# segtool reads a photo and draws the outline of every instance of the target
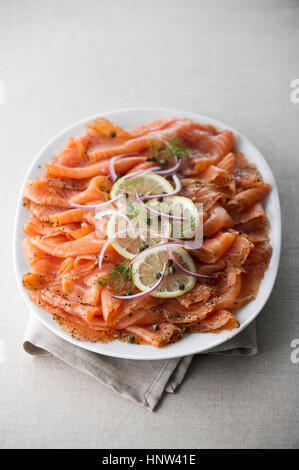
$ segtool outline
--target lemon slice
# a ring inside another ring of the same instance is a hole
[[[194,277],[186,274],[173,264],[169,265],[169,256],[165,246],[158,246],[140,255],[132,265],[133,279],[135,286],[142,291],[146,291],[154,285],[161,274],[165,263],[167,267],[165,278],[158,288],[151,294],[153,297],[166,298],[178,297],[192,289],[196,281]],[[178,246],[171,246],[170,249],[174,257],[180,265],[189,271],[196,273],[196,267],[192,259],[186,250]]]
[[[136,204],[131,204],[134,212],[128,210],[129,218],[129,222],[123,217],[116,213],[112,215],[107,225],[107,237],[111,240],[111,244],[117,252],[123,256],[124,258],[131,259],[145,249],[161,242],[164,238],[168,238],[171,234],[171,225],[167,219],[158,220],[158,218],[147,213],[148,212]]]
[[[167,194],[173,192],[174,189],[170,183],[166,179],[159,175],[151,172],[146,172],[148,173],[141,174],[133,178],[127,179],[128,175],[122,177],[115,182],[111,190],[111,199],[114,199],[123,194],[127,195],[120,199],[117,203],[118,207],[124,205],[124,203],[128,204],[135,199],[135,191],[139,196],[144,195],[159,195],[165,193]]]
[[[200,220],[200,208],[197,208],[190,198],[179,196],[172,196],[164,198],[162,202],[156,199],[148,201],[146,205],[158,212],[165,214],[170,214],[175,217],[178,219],[169,219],[172,224],[172,237],[180,239],[192,237],[199,226]],[[178,220],[182,218],[185,220]]]

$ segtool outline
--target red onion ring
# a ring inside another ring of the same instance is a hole
[[[166,270],[166,263],[164,263],[163,271],[162,272],[161,276],[155,284],[148,290],[144,292],[139,292],[139,293],[128,296],[121,296],[113,295],[113,297],[119,299],[123,300],[127,300],[139,298],[143,297],[150,294],[151,293],[157,289],[163,281],[165,276]]]
[[[193,272],[188,270],[185,268],[176,260],[168,246],[166,246],[166,249],[170,258],[173,262],[180,270],[186,274],[199,279],[216,279],[216,277],[215,276],[201,275],[203,274],[193,273]]]
[[[127,222],[130,227],[131,231],[134,233],[135,237],[137,237],[137,233],[134,226],[128,216],[120,211],[121,210],[105,210],[107,211],[98,212],[94,217],[94,218],[99,219],[107,215],[112,215],[116,213],[117,214],[125,218]]]
[[[133,264],[136,259],[145,253],[157,247],[161,247],[163,246],[170,245],[183,246],[183,242],[165,242],[165,241],[162,243],[156,244],[149,247],[144,250],[136,255],[135,256],[131,261],[130,259],[130,264]]]
[[[170,176],[174,174],[179,168],[181,164],[181,158],[179,161],[177,157],[174,158],[176,158],[176,162],[174,166],[171,168],[167,170],[157,171],[155,172],[158,174],[165,177],[166,176]]]
[[[138,155],[136,152],[135,153],[131,153],[123,154],[116,156],[112,157],[109,162],[109,173],[110,177],[113,182],[116,181],[117,177],[117,175],[115,171],[114,163],[121,158],[131,156]]]
[[[105,242],[99,254],[98,267],[100,272],[101,271],[102,265],[103,260],[105,252],[109,245],[111,241],[109,238],[105,241]]]
[[[111,242],[111,238],[108,238],[105,242],[99,254],[98,266],[100,271],[101,271],[102,264],[105,252]],[[122,233],[126,233],[126,230],[123,230],[119,232],[115,235],[118,235]]]
[[[126,181],[144,174],[151,172],[156,172],[154,171],[158,169],[161,167],[155,166],[142,170],[138,171],[140,172],[130,174],[124,177],[123,180],[124,181]]]
[[[148,195],[140,197],[139,196],[137,201],[136,199],[135,202],[138,202],[139,200],[148,199],[163,198],[172,196],[180,192],[182,186],[180,181],[178,177],[176,175],[172,175],[172,177],[176,185],[174,189],[171,193],[155,195]]]

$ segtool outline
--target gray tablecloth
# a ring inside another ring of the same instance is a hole
[[[5,101],[0,104],[1,213],[0,224],[1,261],[0,266],[0,447],[140,448],[148,447],[184,448],[247,447],[298,447],[299,409],[299,364],[291,360],[295,340],[299,338],[298,305],[298,245],[299,105],[290,101],[291,81],[299,77],[298,62],[299,40],[299,5],[297,0],[186,0],[153,0],[149,2],[133,0],[0,0],[0,79],[5,81]],[[25,353],[21,345],[28,320],[27,308],[18,292],[12,265],[12,229],[18,192],[25,173],[34,156],[48,140],[74,121],[105,110],[133,106],[160,106],[186,109],[219,119],[243,133],[260,149],[274,172],[281,197],[283,224],[283,241],[281,262],[275,289],[257,321],[259,354],[252,357],[197,356],[193,360],[177,396],[167,394],[158,413],[151,413],[112,392],[109,388],[54,357],[34,358]]]

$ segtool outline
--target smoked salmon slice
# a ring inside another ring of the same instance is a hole
[[[142,343],[150,344],[156,347],[162,347],[166,345],[176,341],[180,338],[181,334],[181,329],[175,325],[168,323],[162,323],[160,326],[158,331],[153,331],[152,327],[130,326],[124,330],[131,335],[135,335],[137,340]]]
[[[232,210],[238,212],[242,211],[248,208],[254,204],[260,201],[269,193],[271,189],[271,185],[267,183],[261,183],[256,186],[246,190],[242,191],[236,195],[228,202],[227,207]]]
[[[112,325],[118,321],[120,317],[120,311],[123,304],[123,301],[119,299],[114,299],[113,295],[109,289],[105,287],[102,289],[101,296],[101,300],[103,315],[105,321],[108,325]]]
[[[207,333],[210,332],[217,333],[225,329],[230,330],[239,327],[239,322],[229,311],[222,309],[212,313],[210,317],[204,320],[197,324],[191,326],[190,330],[193,332]]]
[[[195,322],[200,321],[205,318],[206,318],[209,313],[213,311],[214,307],[213,302],[203,301],[194,303],[191,307],[186,308],[181,305],[178,301],[174,300],[169,300],[164,307],[164,313],[166,318],[169,322],[174,323],[178,325],[185,324],[191,324]]]
[[[64,208],[53,206],[40,206],[31,201],[26,200],[26,197],[24,202],[27,208],[30,209],[31,213],[42,222],[45,222],[57,226],[63,225],[75,222],[80,222],[86,213],[83,209],[77,209],[65,210]]]
[[[208,218],[203,225],[203,233],[206,237],[210,237],[214,235],[221,229],[234,227],[234,223],[231,217],[225,209],[225,208],[220,205],[215,205],[210,211]]]
[[[234,241],[228,250],[221,259],[226,265],[230,266],[239,267],[245,263],[248,256],[249,256],[250,252],[254,248],[254,244],[246,237],[239,234],[237,234]]]
[[[65,258],[71,256],[76,256],[80,255],[87,254],[99,253],[105,241],[105,240],[98,238],[96,232],[93,232],[79,239],[70,241],[63,235],[56,237],[52,240],[48,238],[44,239],[43,237],[33,238],[31,240],[32,244],[41,250],[50,255],[58,257]]]
[[[25,186],[24,196],[29,200],[33,202],[38,205],[49,206],[55,206],[63,208],[67,208],[71,207],[69,200],[72,196],[74,196],[77,192],[70,189],[57,189],[52,188],[50,189],[47,183],[41,180],[31,182],[27,182]]]
[[[45,167],[45,171],[47,176],[62,178],[81,179],[91,178],[95,176],[102,175],[108,175],[109,161],[107,158],[106,160],[100,161],[93,164],[82,167],[69,167],[62,165],[58,163],[47,163]],[[142,156],[131,157],[123,158],[115,163],[115,168],[118,173],[126,173],[139,163],[146,161],[146,157]]]
[[[183,174],[192,175],[200,173],[211,165],[215,165],[226,155],[232,150],[234,139],[233,132],[225,130],[216,134],[206,135],[199,139],[197,144],[191,155],[190,161],[186,161],[183,170]]]
[[[104,201],[108,195],[110,191],[112,186],[112,182],[105,176],[100,175],[96,177],[92,178],[87,188],[83,191],[78,194],[74,195],[71,199],[71,203],[82,204],[88,203],[91,201],[97,202]]]
[[[82,319],[88,323],[92,321],[95,316],[101,316],[101,312],[99,307],[94,307],[82,304],[81,302],[76,302],[72,301],[68,298],[65,298],[64,293],[60,289],[53,287],[49,287],[39,291],[41,301],[44,301],[51,305],[56,306],[64,311]]]
[[[131,129],[127,132],[133,137],[140,137],[140,136],[153,133],[169,127],[170,125],[174,124],[177,120],[177,118],[173,117],[165,117],[167,118],[162,118],[154,121],[150,123]]]
[[[230,174],[234,176],[235,176],[235,157],[234,153],[230,152],[217,164],[217,167],[227,171]]]
[[[202,262],[207,263],[214,263],[227,251],[234,241],[237,235],[236,233],[225,232],[219,234],[212,238],[204,240],[201,248],[196,255]]]

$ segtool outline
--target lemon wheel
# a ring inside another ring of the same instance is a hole
[[[142,291],[146,291],[152,287],[157,281],[163,270],[165,263],[167,267],[165,277],[159,287],[150,295],[161,298],[171,298],[180,296],[192,289],[196,281],[191,275],[186,274],[177,267],[175,265],[170,258],[167,249],[163,246],[158,246],[147,251],[139,256],[132,265],[133,281],[136,287]],[[178,246],[169,247],[173,256],[182,267],[191,272],[196,273],[196,267],[192,259],[186,250]]]

